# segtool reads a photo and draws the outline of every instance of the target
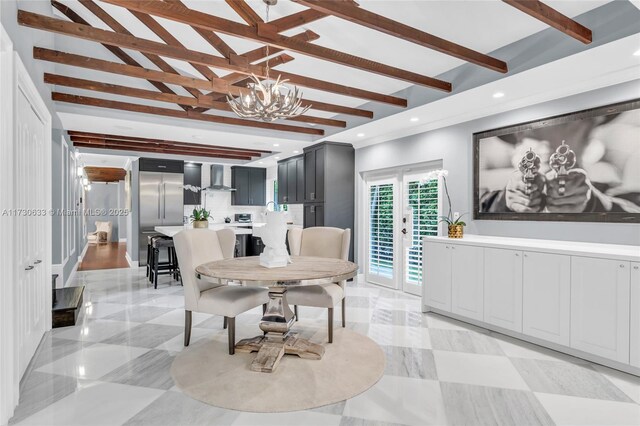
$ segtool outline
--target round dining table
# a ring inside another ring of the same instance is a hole
[[[267,372],[274,372],[284,354],[293,354],[306,359],[321,359],[324,353],[323,346],[298,337],[290,330],[296,318],[287,301],[286,295],[287,289],[293,286],[303,286],[336,283],[356,277],[359,267],[353,262],[338,259],[302,256],[291,256],[291,263],[285,267],[267,268],[260,265],[259,256],[233,258],[210,262],[200,265],[196,269],[196,275],[199,279],[208,278],[222,280],[237,281],[245,285],[254,285],[268,287],[269,302],[259,325],[264,334],[248,339],[243,339],[236,344],[236,352],[259,352],[251,365],[252,371]]]

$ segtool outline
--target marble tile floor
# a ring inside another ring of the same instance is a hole
[[[385,373],[381,380],[367,391],[347,401],[306,411],[272,414],[237,412],[207,405],[182,394],[172,381],[169,370],[174,357],[183,349],[183,289],[163,276],[157,291],[149,286],[142,268],[77,272],[72,285],[86,285],[84,311],[78,326],[53,330],[46,335],[21,386],[20,404],[9,424],[42,425],[359,425],[640,425],[640,378],[437,315],[420,313],[420,298],[360,282],[348,284],[347,291],[347,326],[370,337],[382,347],[386,357]],[[226,339],[221,317],[193,314],[192,342],[202,339]],[[302,331],[326,326],[326,310],[300,307],[300,321],[294,326]],[[256,335],[261,311],[257,309],[237,317],[237,339]],[[339,323],[340,313],[338,307],[335,320]]]

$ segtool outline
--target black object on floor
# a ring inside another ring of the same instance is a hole
[[[77,287],[67,287],[53,290],[56,295],[52,310],[52,327],[55,328],[75,325],[80,314],[83,303],[83,298],[84,286]]]

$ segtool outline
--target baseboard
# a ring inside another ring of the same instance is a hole
[[[126,252],[125,255],[125,257],[131,269],[132,268],[137,268],[139,267],[139,263],[140,262],[131,260],[131,259],[128,252]]]
[[[87,242],[84,247],[78,258],[78,262],[82,261],[83,257],[84,259],[84,255],[85,255],[89,245],[89,243]]]

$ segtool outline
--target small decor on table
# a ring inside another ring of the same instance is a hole
[[[448,175],[448,170],[439,169],[428,173],[425,179],[426,181],[441,178],[447,199],[448,205],[448,214],[445,216],[440,216],[440,223],[446,222],[448,226],[448,238],[463,238],[465,222],[461,220],[463,215],[461,216],[457,213],[452,213],[452,206],[447,184],[446,178]]]
[[[196,228],[208,228],[209,224],[208,220],[210,216],[210,212],[203,208],[199,209],[195,208],[190,218],[192,219],[193,227]]]
[[[231,223],[231,218],[229,217],[225,217],[224,220],[225,223]]]
[[[266,225],[260,229],[260,235],[265,247],[263,252],[260,256],[260,265],[268,268],[281,267],[285,267],[291,260],[286,247],[286,242],[287,228],[285,214],[282,212],[270,212],[266,213]]]

